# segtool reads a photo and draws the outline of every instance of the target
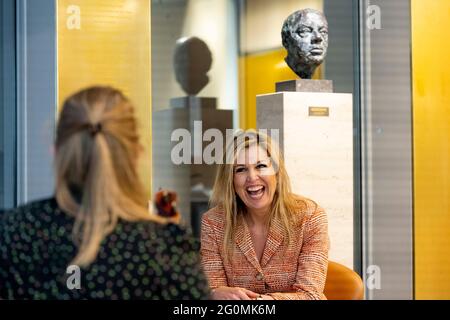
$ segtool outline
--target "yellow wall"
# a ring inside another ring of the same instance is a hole
[[[449,17],[450,7],[450,0],[436,0],[430,1],[412,0],[412,34],[414,145],[414,173],[415,247],[415,291],[417,299],[450,299],[450,65],[448,61],[450,54],[450,21]]]
[[[287,65],[284,60],[287,51],[283,48],[261,53],[251,54],[240,57],[239,63],[240,77],[240,128],[245,129],[256,128],[256,95],[275,92],[275,83],[281,81],[297,79],[299,78]],[[320,66],[315,73],[313,79],[319,79],[322,72]]]
[[[122,90],[132,101],[136,108],[140,128],[141,142],[145,148],[140,164],[140,170],[141,178],[147,189],[149,196],[151,191],[151,85],[150,16],[151,4],[150,0],[57,0],[58,9],[57,13],[58,69],[58,101],[60,106],[67,96],[82,88],[97,84],[114,86]],[[80,29],[75,27],[76,11],[70,11],[71,4],[80,7]]]

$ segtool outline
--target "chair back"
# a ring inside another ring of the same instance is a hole
[[[325,286],[324,293],[328,300],[360,300],[364,299],[364,287],[363,282],[360,276],[354,271],[341,264],[335,262],[329,261],[326,281]]]

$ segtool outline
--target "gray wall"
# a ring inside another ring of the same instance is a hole
[[[54,137],[56,114],[56,0],[17,0],[17,9],[17,188],[18,204],[52,195],[54,190],[52,163],[53,155],[52,149]]]
[[[363,206],[364,266],[365,270],[373,264],[381,269],[381,288],[365,291],[368,299],[413,299],[413,238],[412,143],[411,67],[410,50],[411,29],[409,0],[363,0],[361,4],[361,17],[360,24],[362,52],[361,59],[361,98],[363,134],[362,138],[363,154]],[[369,4],[378,6],[381,10],[381,29],[370,30],[366,25],[366,9]]]
[[[333,80],[334,84],[334,91],[340,93],[353,93],[354,89],[354,80],[355,68],[354,49],[357,44],[356,41],[357,35],[354,31],[354,17],[353,13],[354,8],[352,0],[324,0],[324,10],[329,26],[329,46],[325,66],[325,79]]]
[[[361,221],[362,217],[361,202],[361,150],[360,137],[361,133],[360,116],[359,76],[358,59],[359,50],[358,31],[358,10],[357,1],[353,0],[324,0],[324,10],[329,26],[329,47],[325,67],[325,79],[333,80],[334,92],[341,93],[353,93],[353,127],[354,131],[353,150],[354,184],[353,189],[354,199],[353,218],[354,226],[353,230],[354,252],[353,258],[355,271],[362,275],[362,252],[361,241],[362,232]]]

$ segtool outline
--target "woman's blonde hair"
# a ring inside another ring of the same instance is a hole
[[[78,252],[71,264],[87,266],[95,260],[102,240],[114,229],[119,218],[130,221],[158,219],[147,210],[147,197],[144,188],[139,180],[137,170],[137,157],[141,149],[133,107],[125,96],[120,91],[110,87],[91,87],[74,94],[65,101],[60,115],[57,128],[55,166],[56,188],[56,199],[61,209],[74,216],[73,238],[78,247]]]
[[[299,208],[306,205],[301,198],[292,193],[290,181],[285,166],[282,154],[277,144],[266,134],[260,131],[248,130],[247,131],[239,130],[234,135],[232,140],[226,147],[223,157],[223,162],[219,165],[214,184],[212,198],[211,196],[210,207],[218,206],[225,214],[225,225],[223,249],[227,259],[231,259],[234,240],[234,232],[238,224],[238,215],[243,215],[246,211],[246,207],[242,201],[236,193],[234,186],[234,164],[240,152],[253,146],[257,146],[266,151],[275,170],[276,179],[277,183],[271,208],[267,220],[267,228],[275,217],[280,219],[287,237],[288,241],[291,241],[295,221],[301,221],[303,217]]]

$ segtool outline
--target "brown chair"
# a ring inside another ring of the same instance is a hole
[[[324,292],[325,295],[328,300],[364,300],[364,287],[363,282],[360,276],[354,271],[350,269],[345,266],[335,262],[329,261],[327,275]]]

